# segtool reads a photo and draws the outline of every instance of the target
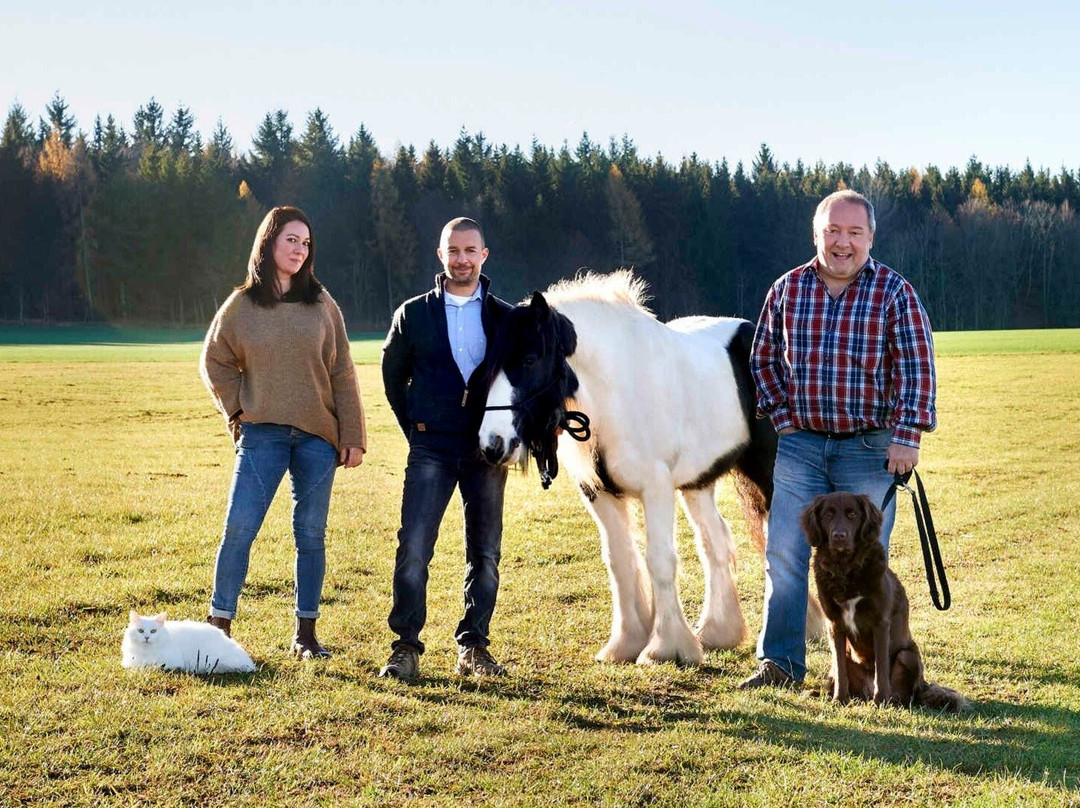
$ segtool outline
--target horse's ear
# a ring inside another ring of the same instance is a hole
[[[883,523],[883,515],[881,511],[867,495],[859,495],[858,500],[863,517],[863,524],[862,531],[864,534],[865,538],[875,541],[879,539],[881,530]]]
[[[802,513],[800,519],[801,526],[811,547],[816,548],[823,545],[827,541],[822,524],[822,512],[824,504],[824,497],[817,497]]]
[[[537,322],[544,323],[550,315],[550,308],[544,296],[538,291],[534,291],[531,296],[530,307],[536,316]]]
[[[556,313],[555,321],[559,339],[559,343],[563,350],[564,356],[570,356],[574,354],[577,342],[576,331],[571,321],[566,316]]]

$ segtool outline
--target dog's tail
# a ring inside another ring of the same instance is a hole
[[[949,688],[932,683],[924,683],[915,694],[914,703],[921,707],[941,711],[959,713],[969,709],[970,703],[958,692]]]

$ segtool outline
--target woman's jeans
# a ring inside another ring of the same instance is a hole
[[[459,488],[463,505],[465,544],[464,615],[454,634],[460,647],[487,646],[489,625],[495,606],[498,588],[504,492],[507,475],[506,466],[491,466],[475,452],[463,458],[452,452],[441,452],[422,446],[412,446],[409,451],[403,492],[401,521],[393,582],[393,604],[388,622],[391,629],[399,637],[392,645],[396,649],[406,645],[423,654],[424,646],[418,637],[426,621],[426,594],[429,564],[432,558],[440,524],[455,487]]]
[[[810,559],[810,546],[800,524],[801,514],[816,496],[837,491],[845,491],[866,495],[879,507],[894,478],[885,468],[886,452],[892,438],[892,429],[871,431],[844,439],[834,439],[818,433],[799,431],[779,436],[778,452],[774,469],[774,491],[768,523],[763,624],[757,647],[757,659],[770,661],[800,682],[805,676],[806,639],[805,635]],[[885,511],[881,539],[888,555],[889,538],[895,516],[895,497]]]
[[[317,618],[325,570],[325,550],[324,541],[331,491],[337,465],[337,450],[324,439],[296,428],[284,425],[241,422],[236,452],[236,463],[227,509],[223,539],[218,551],[210,616],[232,619],[236,616],[238,598],[247,574],[251,547],[286,470],[290,473],[293,504],[293,528],[296,550],[295,579],[295,615],[302,618]]]

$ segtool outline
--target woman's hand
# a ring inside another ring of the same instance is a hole
[[[339,450],[339,464],[347,468],[353,468],[362,464],[364,452],[363,448],[352,446],[354,447],[344,447]]]

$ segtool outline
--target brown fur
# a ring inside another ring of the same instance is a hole
[[[969,703],[956,691],[926,682],[921,654],[909,631],[909,605],[905,590],[896,575],[889,569],[880,540],[882,513],[867,496],[838,492],[817,497],[802,514],[801,524],[814,552],[813,569],[820,602],[829,625],[832,651],[832,668],[826,684],[836,702],[858,699],[960,712]],[[844,605],[858,598],[854,607],[848,606],[848,626]]]

